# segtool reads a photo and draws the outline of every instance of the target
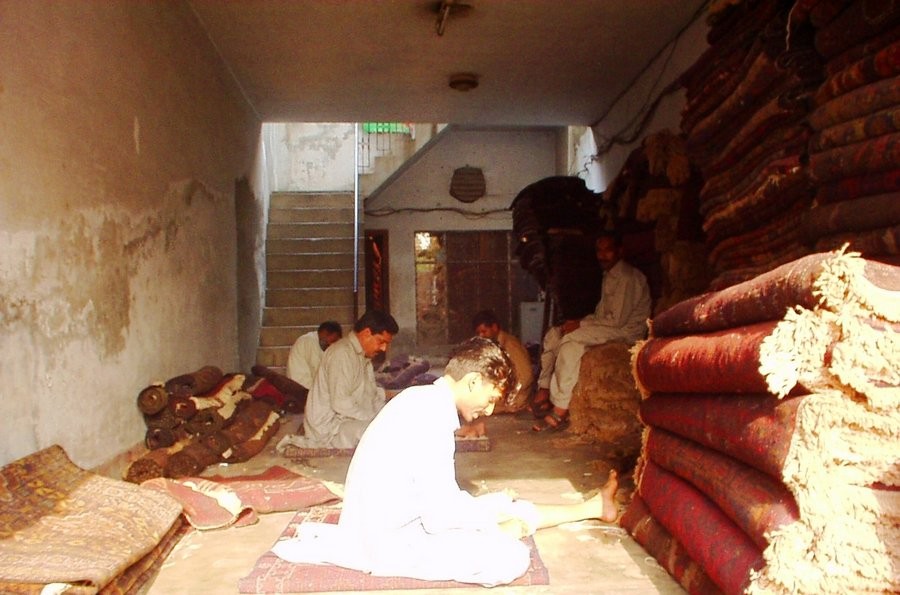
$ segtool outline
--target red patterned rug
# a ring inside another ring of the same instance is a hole
[[[205,530],[222,528],[232,526],[239,527],[257,523],[259,514],[304,509],[338,500],[339,496],[321,481],[300,475],[280,466],[274,466],[259,474],[227,477],[223,476],[168,478],[156,478],[143,482],[140,486],[169,494],[181,503],[186,520],[196,529]]]
[[[330,565],[298,564],[287,562],[268,551],[259,558],[250,574],[238,581],[239,593],[272,594],[310,592],[357,591],[481,587],[479,585],[449,581],[427,581],[413,578],[372,576],[363,572]],[[531,564],[526,574],[509,584],[513,586],[549,585],[549,573],[542,560],[532,536],[524,540],[531,552]],[[340,513],[338,509],[315,508],[311,511],[299,511],[289,523],[278,540],[295,536],[298,526],[311,514],[319,522],[337,523]]]

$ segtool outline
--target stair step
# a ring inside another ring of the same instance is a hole
[[[311,222],[352,224],[354,221],[353,208],[344,208],[293,207],[289,208],[285,208],[271,209],[269,217],[269,224],[275,223],[279,224],[288,223],[309,223]]]
[[[257,349],[256,363],[267,367],[286,368],[290,346],[285,347],[261,347]]]
[[[352,193],[315,193],[293,192],[275,192],[271,194],[270,203],[270,209],[293,208],[353,208],[354,202],[354,198]]]
[[[267,287],[277,289],[342,287],[352,291],[354,277],[352,269],[327,269],[321,270],[281,271],[271,271],[266,274]]]
[[[267,272],[280,271],[293,271],[307,269],[352,269],[354,265],[353,253],[320,253],[316,254],[271,254],[266,257]],[[362,254],[358,259],[362,263]]]
[[[279,289],[271,288],[266,290],[266,307],[305,307],[309,308],[326,307],[352,307],[355,298],[352,288],[339,288]]]
[[[267,254],[308,254],[341,252],[352,253],[354,243],[352,237],[346,238],[315,238],[293,239],[268,239],[266,245]],[[362,246],[362,240],[358,243]]]
[[[271,239],[341,238],[352,238],[354,230],[353,223],[321,223],[317,222],[295,223],[270,223],[268,226],[267,237]]]
[[[353,326],[354,309],[351,305],[346,307],[317,308],[295,307],[281,307],[275,308],[265,307],[263,314],[263,327],[286,327],[307,326],[317,328],[320,323],[326,320],[334,320],[338,322],[346,329]]]
[[[260,339],[260,347],[275,347],[292,346],[298,337],[312,330],[317,329],[318,324],[311,326],[265,326],[261,328]]]

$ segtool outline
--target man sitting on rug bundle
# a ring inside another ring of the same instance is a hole
[[[393,316],[381,311],[372,310],[365,313],[355,324],[352,333],[330,345],[324,353],[308,396],[302,427],[303,435],[286,435],[277,446],[279,453],[289,444],[304,448],[352,448],[356,446],[365,429],[385,403],[385,391],[376,385],[372,360],[377,355],[386,351],[399,328]]]
[[[615,341],[624,341],[632,344],[645,337],[647,332],[647,321],[651,314],[651,296],[645,274],[623,260],[624,250],[621,237],[614,232],[606,231],[598,235],[595,243],[596,257],[603,271],[601,296],[594,313],[579,320],[569,320],[548,330],[544,338],[537,392],[534,397],[533,410],[539,421],[532,428],[535,432],[564,429],[569,425],[568,408],[580,371],[581,358],[587,347]]]
[[[303,523],[296,537],[276,543],[271,550],[282,559],[293,562],[334,564],[380,576],[406,577],[427,580],[448,580],[492,586],[509,583],[526,573],[530,565],[530,551],[520,539],[542,528],[588,519],[615,521],[618,512],[614,498],[618,483],[614,470],[598,495],[579,504],[537,505],[502,491],[475,497],[458,487],[454,467],[455,430],[459,428],[459,415],[467,422],[491,414],[496,404],[515,392],[517,384],[514,370],[507,354],[492,340],[474,337],[455,348],[441,378],[430,385],[409,387],[389,401],[364,432],[348,469],[339,524]]]

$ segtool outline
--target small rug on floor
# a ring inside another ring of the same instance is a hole
[[[182,504],[184,517],[195,528],[201,530],[219,529],[232,526],[239,527],[257,523],[259,514],[306,509],[338,500],[342,497],[337,488],[319,480],[301,475],[279,466],[274,466],[259,474],[227,477],[218,475],[206,477],[156,478],[142,482],[141,487],[165,493],[173,497]]]
[[[281,453],[285,457],[292,460],[300,459],[334,457],[347,457],[352,456],[355,450],[354,448],[311,448],[301,447],[291,444],[285,444],[282,448]],[[456,437],[456,452],[487,452],[491,450],[491,444],[489,436],[482,436],[475,438],[468,438]]]
[[[450,581],[428,581],[410,578],[373,576],[363,572],[331,565],[299,564],[287,562],[268,550],[257,561],[249,575],[238,580],[239,593],[270,594],[309,592],[359,591],[480,587],[480,585]],[[513,586],[549,585],[549,573],[542,560],[532,536],[523,540],[530,549],[531,563],[527,572],[508,585]],[[278,540],[294,537],[298,527],[308,516],[318,522],[338,523],[340,509],[316,507],[308,511],[300,511],[291,520]]]

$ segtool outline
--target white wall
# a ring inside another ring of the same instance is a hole
[[[356,146],[355,125],[351,123],[266,123],[263,128],[265,141],[269,158],[271,191],[318,192],[353,192],[356,172],[355,152]]]
[[[685,102],[684,91],[680,89],[662,99],[651,117],[645,129],[638,133],[637,123],[664,89],[695,63],[708,46],[706,39],[708,27],[704,18],[697,18],[672,45],[665,49],[603,118],[586,131],[586,135],[593,134],[593,138],[584,139],[579,142],[575,160],[570,169],[586,180],[588,187],[596,191],[603,191],[620,171],[631,152],[649,135],[660,130],[668,129],[675,133],[680,133],[681,111]],[[636,136],[636,140],[624,144],[609,141],[614,138]]]
[[[558,131],[554,129],[467,129],[448,127],[436,143],[385,190],[366,201],[364,222],[366,229],[385,229],[389,231],[390,277],[390,308],[401,329],[391,350],[400,353],[414,351],[416,315],[413,235],[417,231],[473,230],[512,230],[512,212],[508,209],[516,195],[526,186],[545,177],[556,175]],[[486,196],[473,203],[460,202],[448,193],[453,170],[467,165],[482,168],[486,183]]]
[[[137,393],[147,385],[210,363],[232,371],[238,364],[235,180],[245,178],[249,202],[261,202],[257,158],[259,124],[184,2],[69,2],[0,0],[0,312],[0,465],[58,442],[79,466],[92,467],[143,441],[145,426],[136,406]]]

